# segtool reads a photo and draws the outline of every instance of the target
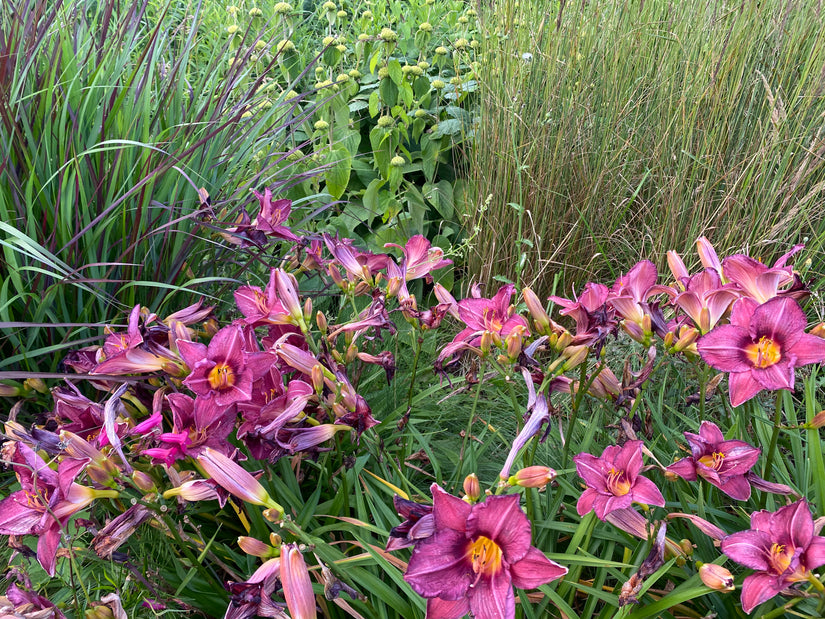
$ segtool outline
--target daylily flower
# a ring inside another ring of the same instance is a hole
[[[749,500],[751,488],[746,476],[759,458],[761,450],[741,440],[725,440],[721,430],[713,423],[705,421],[700,425],[699,435],[688,432],[684,434],[691,448],[692,456],[682,459],[666,468],[668,472],[673,473],[689,481],[695,481],[700,476],[733,498],[739,500]]]
[[[628,441],[622,446],[608,446],[600,458],[587,453],[581,453],[574,457],[578,475],[584,479],[588,487],[580,497],[577,504],[577,512],[582,517],[593,509],[600,520],[605,520],[606,515],[613,511],[630,507],[633,502],[664,507],[665,503],[663,496],[654,483],[640,474],[642,466],[642,441]]]
[[[560,315],[570,315],[576,322],[576,332],[572,342],[576,344],[584,344],[592,346],[595,354],[599,353],[609,335],[616,332],[617,324],[614,308],[606,303],[611,291],[602,284],[588,282],[578,297],[571,300],[555,296],[548,297],[549,300],[561,306]]]
[[[703,334],[713,329],[731,305],[739,296],[735,287],[729,284],[723,286],[719,275],[714,269],[707,269],[686,280],[686,290],[678,294],[673,298],[672,303],[684,311]]]
[[[313,619],[317,617],[315,599],[309,574],[302,554],[296,544],[281,544],[281,552],[280,575],[283,588],[283,594],[292,619]]]
[[[447,493],[434,483],[431,488],[433,499],[434,534],[416,544],[404,578],[415,591],[427,599],[427,619],[457,619],[470,612],[477,619],[513,618],[515,614],[513,586],[530,589],[563,577],[567,572],[566,568],[551,561],[539,550],[531,546],[531,524],[519,506],[519,495],[489,496],[484,502],[471,505]]]
[[[273,500],[265,489],[251,474],[238,464],[220,452],[206,447],[196,459],[198,464],[211,479],[229,493],[243,501],[273,509],[282,514],[284,510],[277,502]]]
[[[389,539],[386,546],[386,551],[392,551],[411,546],[418,542],[431,536],[435,530],[434,520],[432,515],[433,507],[430,505],[419,503],[394,495],[393,502],[396,512],[405,519],[402,523],[392,528],[389,533]]]
[[[213,337],[208,346],[198,343],[178,340],[178,346],[182,356],[193,372],[183,381],[196,394],[203,397],[213,397],[219,406],[228,406],[236,402],[250,400],[252,383],[275,359],[266,353],[258,353],[248,354],[244,352],[241,329],[233,324],[220,330]]]
[[[287,221],[291,211],[292,201],[288,199],[280,199],[273,201],[271,188],[266,187],[263,194],[253,189],[253,193],[260,203],[260,210],[256,219],[252,221],[252,225],[269,236],[295,242],[300,239],[286,226],[282,225]]]
[[[794,283],[793,268],[785,266],[787,259],[802,249],[804,245],[796,245],[787,253],[779,258],[772,268],[746,255],[738,254],[725,258],[722,264],[724,275],[727,279],[735,284],[747,294],[759,303],[763,303],[781,294],[780,288]]]
[[[814,534],[814,522],[807,502],[803,499],[772,512],[762,510],[751,515],[751,529],[730,535],[721,541],[721,550],[731,559],[756,571],[744,579],[741,596],[742,607],[745,613],[749,613],[758,605],[770,599],[792,584],[815,578],[810,571],[825,564],[825,538]]]
[[[61,537],[61,531],[70,517],[87,506],[96,498],[114,498],[120,494],[113,490],[96,490],[73,482],[87,462],[68,458],[59,464],[57,471],[52,470],[36,452],[22,442],[15,442],[4,448],[4,456],[13,466],[21,489],[10,494],[0,502],[0,535],[38,535],[37,558],[44,570],[51,576],[55,574],[56,556]]]
[[[431,272],[452,264],[452,260],[445,259],[443,250],[437,247],[432,247],[430,242],[422,235],[415,235],[409,239],[404,247],[393,243],[387,243],[384,247],[397,247],[403,251],[404,258],[401,266],[406,282],[426,276],[428,282],[432,282]]]
[[[729,373],[731,406],[737,406],[750,399],[762,390],[794,389],[794,368],[804,365],[822,362],[825,358],[825,340],[804,332],[807,321],[804,313],[792,298],[773,298],[760,306],[751,298],[742,298],[733,305],[730,325],[719,326],[699,339],[697,345],[701,357],[710,366]]]
[[[245,317],[241,321],[245,325],[256,326],[267,324],[272,325],[290,325],[301,326],[303,322],[302,310],[297,291],[298,287],[294,277],[281,269],[272,269],[268,283],[263,291],[257,286],[241,286],[234,293],[236,304]]]

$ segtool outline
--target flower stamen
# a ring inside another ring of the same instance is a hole
[[[210,370],[207,379],[211,388],[219,391],[228,389],[234,385],[236,381],[235,374],[231,367],[225,364],[218,364]]]
[[[747,346],[746,350],[746,354],[753,367],[766,368],[776,364],[780,361],[782,357],[780,345],[776,342],[766,336],[762,336],[758,341]]]
[[[607,475],[606,484],[611,493],[615,496],[624,496],[630,492],[632,485],[626,476],[625,471],[621,470],[617,471],[615,468],[611,468]]]
[[[502,559],[502,550],[495,542],[484,536],[479,536],[470,546],[468,553],[471,561],[474,573],[480,576],[491,576],[499,571]]]

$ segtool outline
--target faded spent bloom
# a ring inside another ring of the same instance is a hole
[[[567,572],[566,568],[551,561],[540,551],[531,545],[531,524],[519,506],[519,495],[491,496],[481,503],[471,505],[432,484],[434,533],[416,544],[404,578],[415,591],[427,599],[427,619],[456,619],[470,613],[477,619],[509,619],[515,617],[515,601],[512,587],[531,589],[563,577]]]

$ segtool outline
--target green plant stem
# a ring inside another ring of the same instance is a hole
[[[462,440],[462,444],[456,469],[457,474],[454,481],[454,485],[459,482],[463,472],[464,457],[468,441],[470,437],[477,407],[483,383],[483,379],[485,367],[485,363],[482,362],[479,372],[479,379],[477,386],[464,436]]]
[[[407,420],[411,413],[412,407],[412,402],[419,360],[423,342],[423,339],[417,331],[414,331],[410,334],[414,341],[414,345],[415,351],[409,387],[407,397],[407,407],[406,414]],[[405,432],[401,438],[399,460],[402,464],[406,458],[407,448],[407,435]]]
[[[781,398],[782,391],[778,391],[776,396],[774,418],[774,425],[769,446],[763,475],[765,479],[769,479],[771,473],[780,430],[781,428],[782,415]]]

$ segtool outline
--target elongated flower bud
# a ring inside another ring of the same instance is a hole
[[[246,502],[268,507],[283,513],[283,508],[271,498],[265,489],[249,472],[219,451],[206,447],[197,458],[197,462],[207,475],[228,492]]]
[[[537,328],[538,332],[544,335],[549,335],[552,331],[550,327],[551,321],[542,304],[537,296],[529,287],[525,287],[522,292],[524,300]]]
[[[709,588],[719,591],[732,591],[735,589],[733,576],[729,570],[719,565],[711,563],[704,563],[699,566],[699,574],[702,581]]]
[[[508,484],[512,486],[517,486],[529,488],[543,488],[556,477],[556,472],[554,469],[544,466],[535,465],[521,469],[508,479]]]
[[[478,476],[474,473],[467,475],[463,484],[463,489],[467,499],[473,502],[477,501],[481,495],[481,490]]]
[[[263,542],[255,538],[247,536],[240,536],[238,539],[238,545],[244,552],[250,555],[260,557],[271,557],[275,549]]]
[[[281,579],[283,587],[283,593],[292,619],[316,619],[316,608],[315,599],[309,574],[302,554],[296,544],[283,544],[281,548]]]

